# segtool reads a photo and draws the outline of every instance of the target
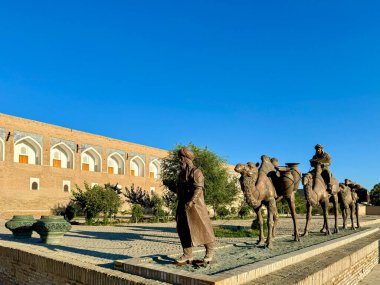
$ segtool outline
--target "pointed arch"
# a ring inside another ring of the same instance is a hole
[[[115,174],[124,175],[125,173],[125,163],[124,159],[119,153],[115,152],[109,155],[107,159],[107,172],[110,174]]]
[[[145,163],[141,157],[137,156],[136,156],[132,158],[130,162],[131,176],[136,176],[145,177]]]
[[[29,164],[37,165],[41,165],[43,160],[42,159],[42,147],[36,140],[29,136],[20,139],[14,143],[14,162]]]
[[[89,147],[81,153],[81,169],[85,171],[97,172],[101,172],[102,166],[102,161],[101,156],[93,147]]]
[[[50,165],[54,167],[63,168],[69,168],[73,169],[74,167],[74,153],[70,147],[66,144],[63,141],[52,146],[50,150]]]
[[[5,159],[5,144],[3,139],[1,137],[0,140],[0,161],[4,161]]]
[[[161,164],[159,160],[160,159],[155,159],[151,161],[149,165],[149,177],[152,178],[159,178],[160,176],[161,168]]]

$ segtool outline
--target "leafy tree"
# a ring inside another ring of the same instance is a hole
[[[174,185],[178,184],[178,178],[180,170],[180,164],[178,152],[181,148],[186,147],[192,150],[195,156],[193,163],[197,167],[202,171],[205,179],[205,202],[213,207],[214,213],[214,216],[218,207],[229,204],[235,200],[239,191],[236,178],[230,178],[227,170],[225,166],[226,161],[210,151],[207,147],[203,148],[198,147],[191,143],[186,146],[178,144],[169,154],[168,158],[163,159],[161,169],[161,179],[168,181],[169,184]]]
[[[375,185],[374,185],[373,189],[370,192],[370,196],[371,202],[373,205],[380,206],[380,183],[379,183]]]
[[[110,190],[109,186],[105,185],[105,187],[98,185],[90,186],[85,182],[84,184],[85,188],[85,192],[76,184],[76,191],[73,192],[72,202],[77,206],[84,212],[86,221],[87,223],[91,223],[94,219],[98,217],[100,213],[103,213],[103,223],[107,223],[109,218],[114,214],[116,214],[118,210],[121,205],[121,201],[119,197],[115,191]]]
[[[142,221],[143,216],[144,212],[143,214],[143,209],[141,205],[139,204],[134,204],[132,207],[132,219],[136,222],[134,223],[138,223],[141,219]]]
[[[169,210],[168,214],[171,215],[175,215],[177,207],[178,202],[177,197],[177,195],[173,192],[169,190],[165,190],[162,199],[163,197],[163,202],[166,208],[170,209]]]
[[[146,210],[153,208],[155,202],[151,200],[151,198],[147,191],[142,189],[142,187],[138,186],[137,186],[135,190],[135,187],[133,183],[130,188],[130,190],[126,187],[125,186],[126,193],[123,193],[129,203],[134,204],[138,204],[140,205]]]

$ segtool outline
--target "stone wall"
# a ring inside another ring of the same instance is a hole
[[[48,284],[61,285],[87,284],[96,285],[104,284],[111,285],[121,285],[144,284],[154,283],[148,280],[135,276],[109,269],[95,266],[84,265],[58,260],[34,253],[30,253],[19,249],[6,247],[0,245],[0,284],[5,285],[50,285]]]
[[[369,215],[380,215],[380,206],[366,206],[366,214]]]

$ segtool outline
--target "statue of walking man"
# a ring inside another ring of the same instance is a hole
[[[179,149],[179,155],[181,166],[178,183],[170,183],[164,179],[163,183],[172,191],[177,193],[178,203],[176,214],[177,230],[183,250],[183,254],[180,258],[176,260],[175,264],[179,266],[192,263],[193,259],[192,252],[192,247],[202,245],[206,247],[206,254],[203,260],[204,264],[210,263],[213,258],[215,237],[204,199],[204,177],[200,169],[196,168],[193,163],[194,155],[190,149],[186,148]]]

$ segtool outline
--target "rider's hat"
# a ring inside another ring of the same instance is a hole
[[[323,149],[323,146],[321,144],[317,144],[317,146],[316,144],[314,148],[316,149],[320,148]]]

